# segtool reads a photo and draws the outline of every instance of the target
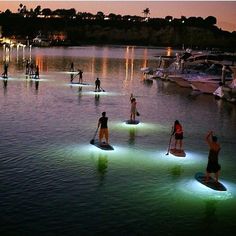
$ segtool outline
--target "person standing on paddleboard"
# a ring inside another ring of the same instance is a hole
[[[107,123],[108,121],[108,117],[106,117],[106,112],[102,112],[102,117],[99,118],[98,125],[98,129],[100,126],[99,135],[99,139],[100,145],[104,145],[104,143],[102,143],[102,140],[105,135],[106,144],[105,142],[105,145],[109,144],[109,138],[108,127]]]
[[[99,93],[100,89],[100,80],[98,77],[95,81],[95,92],[98,91]]]
[[[210,174],[213,173],[215,174],[215,180],[216,184],[218,182],[219,174],[221,167],[218,162],[218,155],[221,148],[219,143],[217,141],[217,137],[215,136],[213,136],[213,131],[210,131],[206,136],[206,141],[209,147],[208,164],[207,163],[206,174],[206,180],[204,181],[208,182],[210,177]]]
[[[133,96],[131,99],[131,104],[130,117],[130,121],[135,121],[136,114],[137,112],[136,106],[137,102],[136,104],[136,100]]]
[[[179,149],[181,152],[182,148],[183,133],[183,129],[182,126],[178,120],[176,120],[174,124],[174,129],[172,135],[176,136],[175,137],[175,147],[174,147],[176,150],[177,146],[178,145],[179,145]]]

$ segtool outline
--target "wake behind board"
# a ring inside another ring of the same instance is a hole
[[[185,151],[184,150],[176,149],[172,148],[174,149],[170,149],[170,153],[173,155],[177,156],[178,157],[185,157],[186,155]]]
[[[219,191],[225,191],[227,190],[225,186],[221,183],[220,182],[216,183],[214,179],[211,177],[210,176],[208,182],[205,181],[205,177],[206,178],[204,173],[199,172],[195,174],[195,179],[202,184],[214,190]]]
[[[115,149],[109,144],[105,144],[105,143],[100,144],[100,142],[96,140],[92,143],[91,144],[103,150],[110,151]]]
[[[140,122],[141,121],[137,120],[132,121],[134,120],[128,120],[124,123],[132,125],[136,125],[140,123]]]

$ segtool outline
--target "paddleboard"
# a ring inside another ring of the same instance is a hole
[[[195,174],[195,179],[202,184],[214,190],[219,191],[227,191],[226,187],[221,183],[220,182],[216,183],[214,179],[211,176],[208,181],[209,182],[205,182],[205,174],[201,172],[199,172]]]
[[[84,83],[76,82],[71,82],[72,86],[74,84],[78,85],[76,84],[81,85],[90,85],[88,83]]]
[[[127,120],[125,123],[127,124],[136,125],[140,123],[140,121],[138,120],[133,120],[135,121],[131,120]]]
[[[106,144],[104,143],[100,144],[100,142],[96,140],[95,139],[94,143],[90,143],[93,145],[103,150],[110,151],[110,150],[114,150],[114,149],[110,144]]]
[[[172,148],[174,149],[170,149],[170,153],[178,157],[185,157],[186,155],[185,151],[184,150],[176,149]]]

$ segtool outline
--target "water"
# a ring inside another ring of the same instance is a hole
[[[134,235],[139,234],[189,235],[209,234],[220,235],[225,234],[233,236],[236,232],[235,214],[236,206],[236,187],[235,156],[236,106],[227,102],[215,100],[212,96],[206,95],[195,96],[190,89],[183,89],[170,82],[155,81],[151,84],[144,84],[140,67],[155,66],[158,62],[155,56],[161,53],[169,53],[170,49],[162,49],[135,47],[76,47],[74,48],[33,48],[31,52],[27,49],[5,53],[1,50],[1,58],[10,60],[9,73],[10,77],[6,86],[1,80],[0,97],[1,114],[0,119],[1,134],[0,151],[0,204],[1,208],[0,235],[37,235],[122,234]],[[205,136],[208,130],[214,130],[222,146],[220,161],[222,168],[220,179],[227,188],[228,192],[217,192],[206,188],[195,181],[194,174],[206,169],[208,148],[205,142]],[[110,152],[102,151],[89,144],[97,127],[97,121],[103,111],[107,112],[109,119],[110,142],[116,150]],[[184,147],[187,154],[186,158],[176,158],[171,155],[166,156],[171,127],[177,118],[184,126]],[[25,79],[23,60],[31,57],[39,66],[41,79],[39,83]],[[76,68],[81,68],[84,72],[84,81],[92,85],[81,87],[69,85],[70,75],[68,71],[72,60]],[[135,127],[125,125],[124,121],[129,118],[130,103],[129,98],[131,93],[135,94],[141,123]],[[101,78],[101,86],[106,92],[99,95],[93,93],[95,77]]]

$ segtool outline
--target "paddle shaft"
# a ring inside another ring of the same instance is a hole
[[[98,126],[94,134],[93,138],[90,142],[90,143],[94,143],[94,140],[97,134],[99,128]]]
[[[172,126],[171,133],[169,141],[168,150],[166,154],[167,155],[169,155],[170,147],[172,138],[173,134],[172,136],[173,128]]]

